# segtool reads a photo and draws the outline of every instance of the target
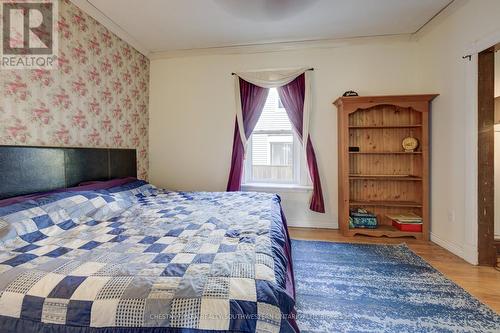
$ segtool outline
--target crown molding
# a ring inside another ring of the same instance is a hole
[[[149,52],[149,58],[152,60],[173,58],[194,56],[213,55],[247,54],[258,53],[265,53],[274,52],[291,51],[315,48],[336,48],[348,46],[368,44],[374,42],[381,43],[410,42],[412,39],[412,34],[397,34],[393,35],[370,36],[362,37],[346,38],[336,39],[314,40],[290,42],[273,42],[261,44],[241,45],[218,47],[190,49],[166,51],[154,52]]]
[[[405,41],[410,42],[417,41],[452,12],[468,1],[466,0],[452,0],[430,19],[419,28],[416,32],[403,34],[394,34],[371,36],[362,36],[347,38],[295,41],[274,41],[265,43],[261,43],[204,48],[187,49],[164,51],[151,51],[144,46],[119,25],[96,7],[88,0],[69,0],[74,4],[119,37],[151,60],[193,56],[242,54],[263,53],[289,51],[316,48],[334,48],[357,45],[366,44],[373,42],[382,43],[398,42]]]
[[[150,51],[134,38],[126,31],[87,0],[70,0],[71,2],[82,10],[108,29],[113,33],[136,49],[138,51],[144,55],[149,58],[150,54]]]
[[[427,22],[414,33],[412,35],[412,40],[418,41],[430,32],[434,30],[438,26],[444,22],[444,21],[468,2],[468,0],[453,0],[445,6],[435,15]]]
[[[449,2],[437,12],[426,22],[418,29],[413,33],[413,35],[417,35],[421,30],[425,29],[425,27],[435,21],[435,19],[439,16],[451,6],[452,6],[454,2],[458,2],[460,1],[452,0],[448,0]]]

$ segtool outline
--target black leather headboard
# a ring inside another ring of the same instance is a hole
[[[131,177],[137,177],[136,160],[136,149],[69,148],[14,146],[0,146],[0,199],[61,188],[76,186],[81,182],[97,180],[107,180],[116,178]]]

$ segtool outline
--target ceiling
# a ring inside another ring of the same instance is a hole
[[[150,52],[159,52],[190,49],[236,46],[268,43],[333,39],[414,33],[424,25],[453,0],[145,0],[86,0],[95,8],[141,44]]]

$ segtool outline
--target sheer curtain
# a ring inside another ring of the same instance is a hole
[[[260,116],[268,94],[268,89],[276,87],[292,124],[302,142],[307,159],[308,168],[313,184],[313,193],[310,205],[310,209],[314,211],[324,213],[325,209],[320,180],[315,153],[309,134],[309,118],[311,107],[311,87],[310,70],[306,68],[295,69],[273,70],[235,73],[236,119],[233,141],[233,149],[230,174],[227,187],[227,191],[237,191],[241,189],[241,183],[246,143],[252,132]]]

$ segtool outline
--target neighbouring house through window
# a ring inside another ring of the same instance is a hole
[[[271,88],[262,113],[248,143],[244,169],[244,184],[260,183],[271,184],[310,185],[307,170],[303,170],[305,166],[305,161],[301,144],[297,136],[294,132],[291,123],[275,88]]]
[[[271,162],[271,166],[293,166],[293,151],[292,153],[293,146],[293,142],[284,142],[278,141],[280,142],[270,142]],[[278,139],[282,139],[279,136]]]

